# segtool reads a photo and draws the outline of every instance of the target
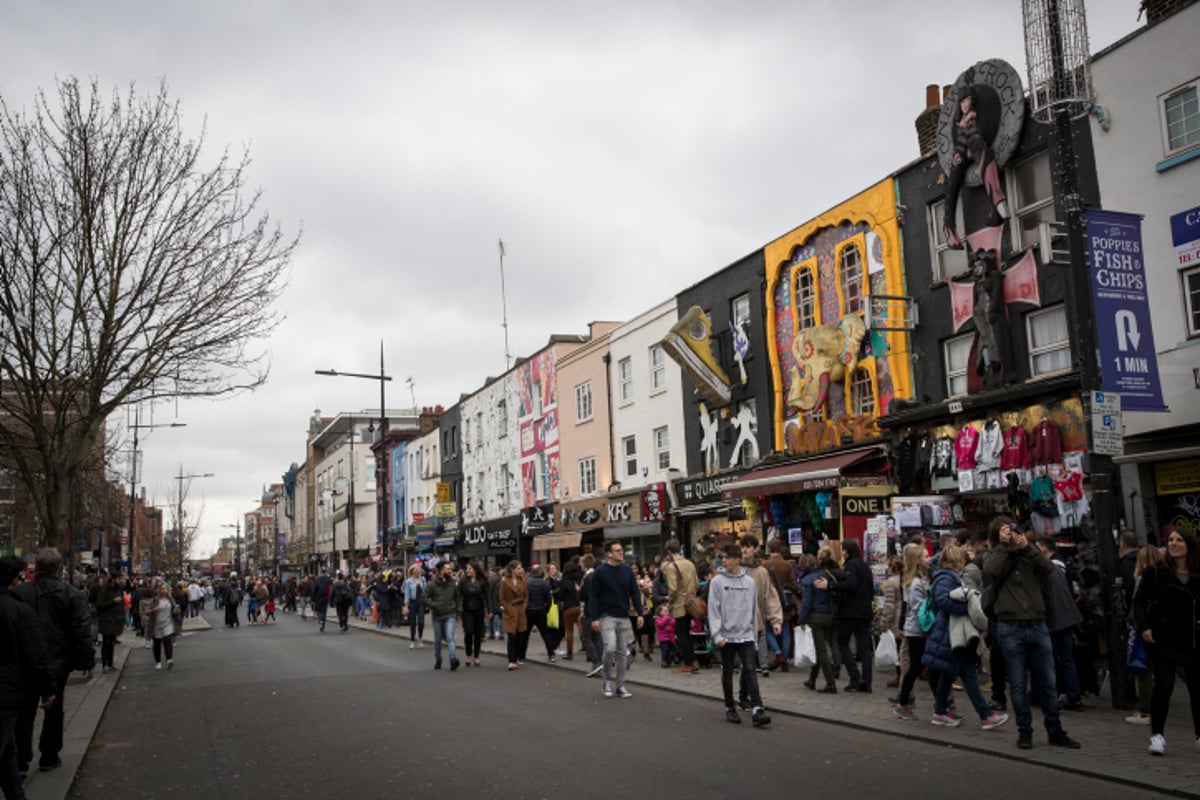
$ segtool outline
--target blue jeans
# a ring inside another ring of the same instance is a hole
[[[781,654],[786,658],[789,652],[790,644],[791,627],[786,619],[781,628],[780,636],[776,636],[773,631],[773,626],[768,624],[766,631],[767,644],[773,654]]]
[[[1045,729],[1049,732],[1062,731],[1059,714],[1053,648],[1050,635],[1045,622],[1026,624],[998,621],[997,626],[997,639],[1004,653],[1012,704],[1019,732],[1032,732],[1032,713],[1026,685],[1026,672],[1031,673],[1034,688],[1039,694]]]
[[[489,638],[493,638],[504,639],[504,633],[502,623],[502,615],[498,613],[494,613],[489,620]]]
[[[443,639],[447,641],[449,657],[452,662],[457,660],[455,636],[456,618],[452,617],[441,619],[433,617],[432,622],[434,637],[435,663],[441,665],[441,647]]]
[[[974,661],[957,661],[958,671],[958,676],[972,705],[981,719],[985,721],[991,716],[992,712],[990,707],[987,703],[979,686],[977,666]],[[935,690],[934,713],[945,715],[950,702],[952,685],[956,676],[950,672],[939,672]]]
[[[1073,653],[1074,642],[1073,633],[1073,627],[1050,633],[1051,637],[1054,660],[1057,676],[1061,679],[1063,691],[1068,701],[1073,703],[1080,700],[1082,693],[1079,676]]]

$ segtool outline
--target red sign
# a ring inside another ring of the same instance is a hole
[[[412,519],[414,524],[424,522],[425,516],[423,513],[415,512],[412,515]]]

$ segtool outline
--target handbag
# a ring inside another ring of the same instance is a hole
[[[685,603],[685,609],[688,615],[693,619],[702,620],[707,618],[707,603],[702,599],[698,597],[691,597]]]
[[[892,669],[899,665],[899,659],[896,639],[892,630],[884,630],[880,635],[874,654],[874,662],[878,670],[885,671]]]
[[[548,628],[557,629],[560,627],[560,619],[559,606],[556,602],[552,601],[547,613],[546,623]]]
[[[800,668],[817,666],[817,658],[814,635],[809,625],[794,627],[794,639],[795,645],[793,662],[796,667]]]
[[[1134,675],[1142,675],[1149,667],[1149,660],[1144,640],[1131,625],[1129,632],[1127,652],[1127,666],[1130,673]]]

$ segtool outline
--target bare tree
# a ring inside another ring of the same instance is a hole
[[[165,84],[154,95],[103,93],[95,82],[84,86],[74,79],[57,83],[57,105],[40,91],[31,112],[17,112],[0,98],[0,443],[25,489],[35,500],[47,544],[59,546],[66,542],[79,475],[102,445],[106,418],[125,403],[168,397],[219,396],[256,388],[266,380],[270,362],[265,338],[281,321],[274,311],[297,239],[288,239],[259,207],[261,194],[245,189],[248,155],[233,159],[226,150],[209,166],[201,162],[204,131],[194,140],[184,136],[178,105],[169,100]]]

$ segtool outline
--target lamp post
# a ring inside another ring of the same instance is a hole
[[[235,527],[235,548],[234,571],[241,577],[241,547],[240,524],[240,520],[232,524],[224,524],[220,527],[226,528]]]
[[[386,374],[385,367],[383,342],[381,339],[379,351],[379,374],[344,372],[331,369],[313,371],[318,375],[333,377],[350,377],[379,381],[380,397],[379,423],[380,437],[380,465],[378,469],[379,478],[378,482],[381,501],[381,511],[379,515],[379,538],[381,545],[387,532],[390,515],[389,511],[386,455],[385,448],[388,423],[386,412],[385,390],[386,382],[391,381],[392,377]],[[351,492],[353,485],[351,481]]]
[[[189,479],[214,477],[214,473],[192,474],[184,475],[181,464],[179,473],[175,478],[177,482],[177,538],[179,554],[180,578],[184,578],[185,538],[185,531],[183,505],[183,481]]]
[[[138,430],[147,429],[169,427],[174,428],[185,427],[186,423],[181,422],[140,424],[140,409],[136,404],[134,410],[135,415],[134,423],[129,426],[133,431],[134,436],[131,463],[131,483],[129,503],[129,520],[126,543],[120,547],[120,559],[132,575],[132,566],[130,556],[134,542],[135,530],[136,487],[137,477]]]

